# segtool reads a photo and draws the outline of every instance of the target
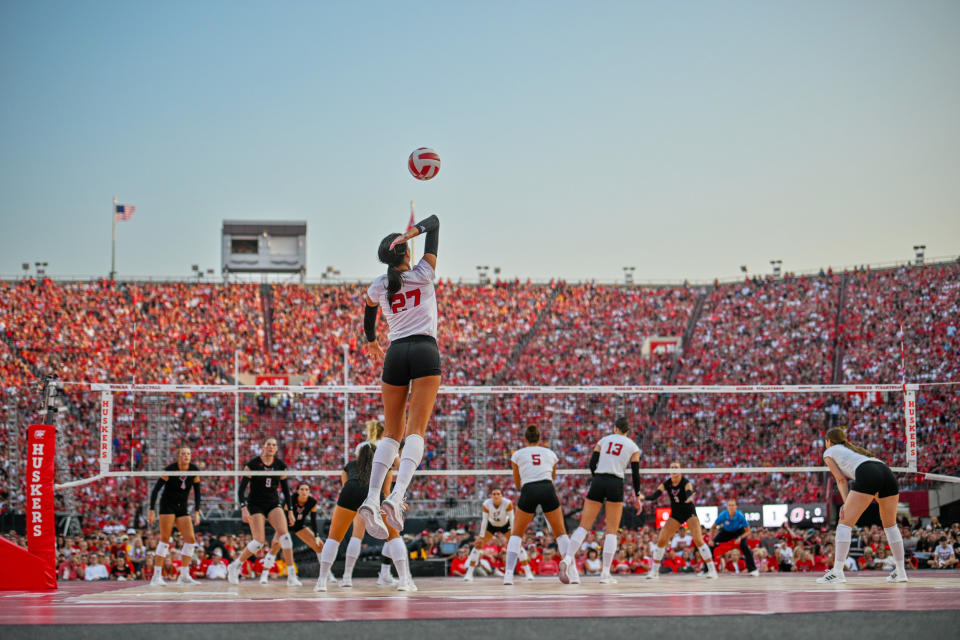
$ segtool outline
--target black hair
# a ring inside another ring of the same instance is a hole
[[[403,282],[402,272],[397,267],[404,263],[408,246],[405,242],[397,245],[391,251],[390,244],[402,234],[397,233],[390,233],[381,242],[378,249],[378,260],[388,266],[387,273],[388,280],[387,295],[388,301],[401,289]]]
[[[359,479],[361,483],[369,483],[369,479],[372,468],[373,459],[376,448],[376,444],[370,443],[360,448],[357,459]]]
[[[630,429],[629,424],[625,416],[620,416],[615,421],[615,428],[623,434],[627,433]]]
[[[310,484],[306,481],[302,481],[297,484],[296,491],[298,491],[301,486],[307,486],[308,488],[312,488]]]
[[[536,425],[530,425],[526,427],[524,435],[526,441],[532,445],[540,440],[541,434],[539,427]]]

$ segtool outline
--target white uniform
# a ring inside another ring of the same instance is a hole
[[[377,277],[366,291],[371,300],[378,302],[389,327],[388,338],[392,342],[405,337],[416,335],[428,335],[436,339],[438,320],[436,297],[433,282],[435,275],[433,267],[423,259],[412,269],[403,273],[403,283],[399,292],[389,301],[386,294],[388,281],[386,273]]]
[[[849,479],[855,479],[855,471],[863,462],[872,461],[883,462],[876,458],[863,455],[841,444],[835,444],[825,450],[823,454],[823,458],[832,458],[842,473]]]
[[[498,527],[506,526],[509,522],[512,511],[511,507],[512,503],[505,498],[502,499],[499,507],[495,507],[492,498],[488,498],[482,505],[487,514],[487,517],[490,525]]]
[[[621,434],[612,434],[606,436],[599,441],[599,458],[596,470],[596,474],[610,474],[622,478],[634,454],[639,453],[639,448],[633,440]]]
[[[534,482],[545,480],[552,480],[554,468],[558,461],[558,457],[551,450],[541,446],[528,446],[515,451],[510,460],[518,466],[521,480],[521,486]]]

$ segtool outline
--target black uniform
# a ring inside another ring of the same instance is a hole
[[[306,520],[309,516],[311,520],[311,529],[316,535],[317,531],[317,516],[314,508],[318,504],[316,499],[309,495],[305,504],[300,504],[296,496],[293,498],[291,508],[295,519],[294,524],[288,529],[291,534],[296,533],[307,526]]]
[[[347,474],[347,481],[343,486],[338,497],[337,506],[352,511],[357,511],[367,497],[368,489],[368,481],[364,481],[360,476],[359,470],[359,466],[356,460],[352,460],[345,465],[343,469]]]
[[[150,502],[150,509],[154,511],[158,494],[162,491],[159,514],[163,515],[172,514],[179,518],[188,515],[187,503],[190,490],[193,489],[195,498],[195,510],[200,512],[200,488],[197,476],[189,473],[199,471],[195,464],[190,463],[187,470],[183,471],[179,469],[178,463],[173,463],[164,468],[164,471],[176,472],[180,475],[168,475],[165,482],[162,477],[158,479],[151,493]]]
[[[275,458],[272,464],[268,466],[263,463],[262,459],[258,456],[247,462],[245,466],[251,471],[274,471],[278,472],[276,476],[261,476],[243,477],[240,484],[238,494],[239,504],[247,506],[249,514],[261,514],[266,516],[274,509],[289,502],[290,494],[287,480],[281,477],[287,468],[286,464],[280,458]],[[245,496],[248,484],[250,488],[249,498]],[[283,493],[283,502],[282,504],[279,492]]]
[[[670,501],[671,513],[671,518],[681,523],[683,523],[690,518],[696,516],[695,506],[693,502],[686,502],[688,498],[692,495],[692,486],[690,492],[685,488],[689,481],[682,476],[679,482],[675,486],[670,478],[662,483]]]

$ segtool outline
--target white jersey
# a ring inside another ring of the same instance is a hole
[[[403,283],[399,292],[394,295],[389,301],[386,294],[388,281],[386,274],[377,277],[366,291],[371,300],[378,302],[389,327],[388,337],[391,342],[406,337],[416,335],[428,335],[436,339],[438,319],[435,291],[433,281],[435,274],[433,267],[423,259],[412,269],[403,273]]]
[[[515,451],[510,460],[518,466],[521,480],[521,486],[534,482],[545,480],[552,480],[554,468],[558,461],[558,457],[551,450],[541,446],[528,446]]]
[[[839,445],[835,444],[825,450],[823,454],[823,458],[832,458],[839,468],[842,473],[849,479],[854,479],[856,468],[864,462],[871,461],[883,462],[876,458],[863,455],[841,444]]]
[[[633,440],[621,434],[610,434],[601,439],[598,444],[600,454],[596,470],[596,474],[610,474],[623,478],[626,470],[634,454],[639,453],[639,448]]]
[[[512,503],[503,497],[499,507],[495,507],[492,498],[488,498],[482,505],[488,516],[488,520],[491,525],[499,527],[506,526],[509,522],[512,511],[511,507]]]

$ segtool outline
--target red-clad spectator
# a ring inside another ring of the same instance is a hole
[[[450,561],[449,575],[461,577],[465,575],[469,566],[469,551],[466,546],[459,547],[455,556]]]

